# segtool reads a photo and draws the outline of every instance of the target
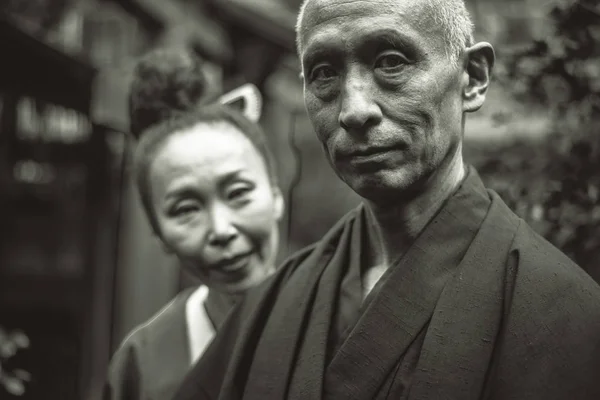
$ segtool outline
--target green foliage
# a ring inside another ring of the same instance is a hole
[[[550,241],[560,248],[600,282],[600,156],[600,5],[598,0],[581,0],[555,3],[550,11],[548,22],[553,28],[551,34],[535,40],[524,48],[502,55],[503,68],[499,81],[511,88],[515,96],[521,101],[543,107],[551,111],[553,120],[551,131],[544,140],[523,140],[497,147],[485,146],[468,150],[479,155],[479,161],[475,163],[487,184],[496,190],[514,210]]]

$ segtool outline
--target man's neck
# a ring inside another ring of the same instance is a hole
[[[407,201],[400,201],[394,204],[379,205],[372,202],[366,202],[367,216],[369,235],[370,258],[369,262],[370,266],[381,265],[388,266],[401,257],[427,224],[439,210],[445,201],[456,189],[462,181],[466,173],[460,148],[444,168],[442,168],[432,175],[423,191],[418,195]]]

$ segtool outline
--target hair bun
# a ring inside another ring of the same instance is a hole
[[[187,111],[197,106],[206,95],[207,79],[203,69],[203,60],[194,53],[185,49],[160,49],[152,51],[141,58],[135,68],[133,79],[130,87],[129,102],[130,130],[135,137],[139,137],[142,132],[151,126],[168,118],[175,113]]]

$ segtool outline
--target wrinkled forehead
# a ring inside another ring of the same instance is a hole
[[[301,19],[298,32],[298,38],[300,57],[308,45],[329,41],[333,39],[343,40],[362,35],[369,31],[380,28],[402,32],[414,36],[420,36],[416,28],[423,33],[428,30],[427,25],[431,26],[430,21],[426,21],[422,12],[424,0],[308,0]]]

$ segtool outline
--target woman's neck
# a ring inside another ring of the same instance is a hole
[[[209,317],[215,326],[217,328],[221,326],[229,312],[241,298],[242,294],[229,294],[213,290],[209,290],[208,295],[205,301],[204,305]]]

